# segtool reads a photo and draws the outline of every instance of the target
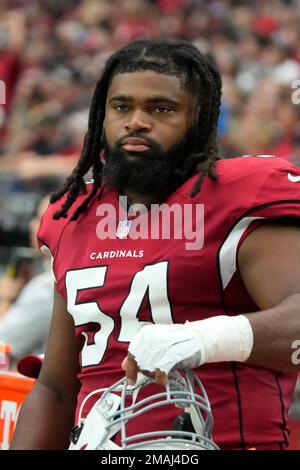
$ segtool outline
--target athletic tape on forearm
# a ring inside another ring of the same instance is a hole
[[[202,320],[193,322],[186,322],[184,325],[185,328],[197,342],[201,351],[201,364],[214,362],[227,361],[234,361],[243,362],[247,360],[251,353],[253,345],[253,332],[249,319],[242,314],[237,316],[217,316]]]

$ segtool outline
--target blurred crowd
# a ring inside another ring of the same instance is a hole
[[[199,0],[0,0],[0,78],[6,85],[6,103],[0,107],[0,126],[1,130],[0,161],[2,171],[13,170],[24,179],[56,173],[67,173],[74,160],[80,151],[87,124],[87,116],[92,90],[107,56],[120,46],[134,39],[166,36],[186,39],[194,42],[201,51],[211,54],[220,70],[224,81],[223,105],[219,128],[222,153],[224,158],[253,153],[274,153],[300,164],[300,131],[299,127],[300,105],[294,104],[292,97],[300,99],[300,51],[300,0],[265,1]],[[48,156],[59,156],[54,169]]]
[[[45,202],[44,196],[59,187],[75,165],[80,153],[87,127],[88,111],[94,87],[107,57],[119,47],[139,38],[175,37],[192,41],[201,51],[210,55],[220,70],[223,80],[223,93],[221,113],[219,121],[219,142],[221,158],[231,158],[247,154],[275,154],[300,166],[300,0],[210,0],[0,0],[0,340],[10,343],[14,361],[29,353],[42,353],[50,321],[52,296],[52,276],[49,264],[43,262],[35,250],[33,241]],[[299,393],[292,412],[295,419],[299,419]]]
[[[139,38],[174,37],[192,41],[201,51],[210,55],[218,66],[223,78],[223,96],[219,127],[219,141],[221,158],[231,158],[246,154],[275,154],[300,166],[300,0],[257,0],[251,1],[223,0],[1,0],[0,5],[0,272],[5,269],[15,255],[15,246],[30,246],[28,226],[39,201],[42,197],[58,187],[75,165],[80,153],[87,126],[88,111],[92,92],[107,57],[120,46]]]

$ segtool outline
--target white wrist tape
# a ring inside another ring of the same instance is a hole
[[[227,361],[234,361],[243,362],[247,360],[251,353],[253,345],[253,332],[249,319],[243,315],[229,317],[224,315],[193,322],[186,322],[184,325],[185,328],[196,341],[201,351],[201,364],[214,362]]]

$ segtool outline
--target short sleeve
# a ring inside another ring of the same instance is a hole
[[[268,218],[279,218],[286,217],[299,219],[300,215],[300,169],[290,164],[286,164],[278,168],[275,168],[267,174],[264,182],[257,193],[253,202],[253,206],[249,209],[248,214]]]
[[[274,168],[266,174],[265,181],[256,195],[252,206],[244,213],[244,217],[252,220],[244,231],[239,241],[238,249],[249,234],[259,227],[270,222],[281,224],[294,225],[300,225],[300,169],[288,163],[279,168]]]
[[[54,214],[60,207],[62,203],[60,200],[58,203],[50,204],[42,217],[39,228],[37,234],[37,238],[39,249],[44,253],[50,255],[53,259],[55,256],[57,251],[57,247],[60,236],[63,230],[69,219],[63,218],[56,220],[52,218]]]
[[[42,217],[37,234],[37,240],[39,248],[42,252],[49,255],[54,259],[56,256],[60,239],[65,227],[66,227],[75,211],[93,189],[93,184],[86,182],[86,193],[80,193],[69,210],[67,217],[62,217],[58,219],[54,219],[53,217],[56,212],[60,210],[66,199],[67,195],[63,195],[59,200],[54,203],[50,203]]]
[[[237,269],[239,250],[244,240],[256,229],[267,223],[276,222],[296,225],[300,225],[300,169],[289,163],[279,158],[262,159],[248,157],[234,167],[234,162],[231,163],[232,167],[229,176],[233,181],[233,186],[239,181],[237,189],[231,191],[234,198],[233,209],[230,215],[234,214],[233,222],[222,243],[219,254],[220,270],[223,288],[226,288]]]

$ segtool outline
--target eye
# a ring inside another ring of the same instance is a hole
[[[124,112],[128,110],[130,108],[127,105],[123,104],[117,104],[119,105],[114,105],[113,108],[118,111],[120,112]]]
[[[168,113],[172,113],[175,112],[171,109],[167,107],[163,106],[158,106],[154,108],[153,107],[153,111],[160,114],[164,113],[164,114]]]

